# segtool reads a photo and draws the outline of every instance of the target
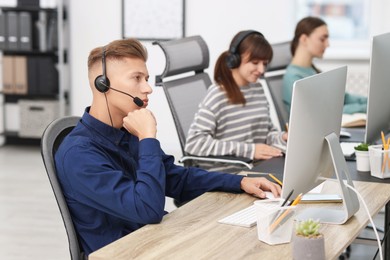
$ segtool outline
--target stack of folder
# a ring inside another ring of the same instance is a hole
[[[12,50],[16,51],[21,50],[28,51],[32,50],[32,23],[31,14],[28,12],[22,12],[9,11],[0,13],[0,48],[4,50]]]
[[[8,94],[26,95],[53,96],[58,94],[58,72],[55,66],[54,60],[50,57],[42,56],[32,56],[10,55],[3,55],[3,93]]]

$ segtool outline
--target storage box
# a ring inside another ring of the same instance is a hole
[[[48,124],[58,117],[59,117],[59,102],[52,100],[19,100],[20,114],[20,128],[19,135],[20,137],[35,138],[41,138],[42,135]]]

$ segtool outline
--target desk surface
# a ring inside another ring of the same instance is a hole
[[[217,223],[218,220],[252,204],[255,198],[246,194],[235,194],[219,192],[209,192],[166,215],[160,224],[148,225],[100,249],[89,256],[89,260],[115,259],[119,260],[136,258],[143,259],[261,259],[291,259],[291,244],[272,246],[266,244],[258,240],[256,227],[246,228]],[[368,218],[363,206],[358,212],[343,225],[324,225],[322,231],[325,236],[326,259],[336,259],[368,223]],[[389,184],[358,182],[353,183],[365,199],[370,202],[368,206],[371,215],[375,215],[390,199],[390,188]],[[336,183],[327,181],[324,188],[329,191],[333,189]],[[324,207],[328,207],[334,204],[318,204]],[[300,208],[309,207],[303,204],[297,206]]]
[[[263,161],[256,164],[252,169],[246,171],[253,172],[257,172],[272,173],[281,180],[283,180],[284,166],[285,157],[278,157]],[[377,178],[371,176],[370,172],[360,172],[356,170],[356,161],[346,161],[352,181],[353,180],[358,181],[374,182],[383,183],[390,183],[390,178],[384,179]]]

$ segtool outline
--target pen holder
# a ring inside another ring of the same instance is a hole
[[[383,146],[381,145],[373,145],[369,146],[369,154],[371,169],[371,174],[373,177],[382,178],[380,179],[389,178],[390,176],[390,150],[382,150]]]
[[[255,205],[257,213],[257,223],[258,239],[270,245],[275,245],[279,244],[288,243],[291,241],[294,219],[296,212],[296,206],[288,206],[280,207],[281,201],[264,200],[262,201],[256,201]]]

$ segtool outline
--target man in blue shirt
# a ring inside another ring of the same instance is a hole
[[[86,255],[106,245],[147,224],[159,223],[164,215],[165,195],[181,201],[190,200],[208,191],[246,192],[262,198],[266,197],[264,191],[271,191],[276,196],[280,195],[280,187],[264,178],[249,178],[241,176],[207,171],[197,168],[185,168],[174,164],[174,157],[164,154],[156,137],[156,122],[152,112],[147,109],[148,95],[153,92],[148,82],[149,75],[146,65],[147,55],[146,50],[139,41],[132,39],[112,41],[106,46],[93,49],[88,57],[88,75],[93,97],[92,105],[86,109],[79,123],[64,140],[55,156],[56,168],[82,248]]]

